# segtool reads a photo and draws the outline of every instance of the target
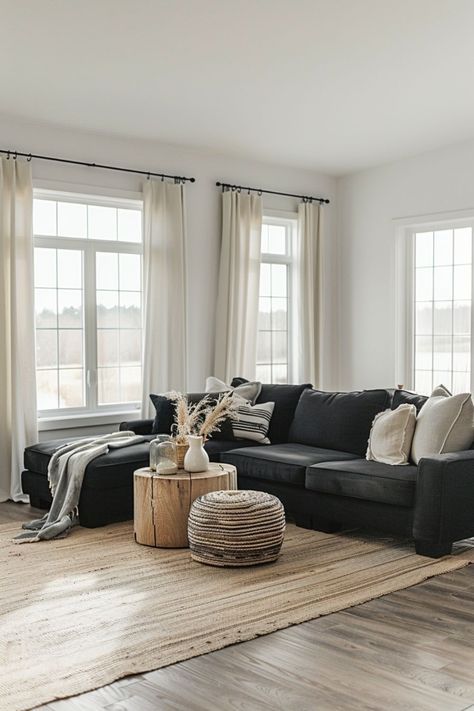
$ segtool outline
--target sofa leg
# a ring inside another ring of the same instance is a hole
[[[440,558],[447,555],[451,554],[452,550],[452,542],[444,543],[433,543],[425,541],[420,540],[416,540],[415,543],[416,554],[433,558]]]
[[[308,529],[313,529],[312,523],[312,519],[310,515],[304,514],[298,514],[294,513],[294,521],[296,526]]]
[[[342,529],[342,525],[336,522],[331,520],[318,517],[312,519],[312,528],[315,530],[326,533],[334,533],[339,531]]]

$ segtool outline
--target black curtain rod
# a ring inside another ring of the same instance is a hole
[[[15,159],[19,156],[24,157],[29,161],[33,158],[48,161],[76,165],[128,173],[143,175],[149,179],[151,177],[159,177],[163,180],[166,178],[184,182],[188,182],[195,183],[195,177],[187,177],[147,171],[125,168],[89,162],[73,160],[22,152],[14,150],[8,150],[0,149],[0,153],[4,154],[9,158]]]
[[[330,200],[325,198],[308,196],[302,195],[263,189],[244,186],[228,184],[229,183],[216,182],[216,186],[222,187],[223,191],[227,189],[239,191],[257,192],[259,195],[263,193],[296,198],[301,199],[305,202],[309,202],[316,201],[322,204],[329,204]]]

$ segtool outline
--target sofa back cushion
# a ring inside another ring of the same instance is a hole
[[[345,451],[365,457],[372,422],[378,413],[390,407],[390,396],[387,390],[371,390],[348,392],[329,392],[307,389],[301,395],[289,433],[289,441],[316,447]]]
[[[426,396],[422,395],[402,389],[394,389],[393,394],[391,408],[392,410],[396,410],[399,406],[407,404],[416,406],[415,407],[418,414],[422,407],[429,398]]]
[[[272,444],[279,444],[288,442],[289,433],[296,409],[302,393],[306,390],[312,388],[311,384],[301,384],[297,385],[289,384],[262,384],[261,390],[255,404],[260,404],[268,402],[274,402],[275,406],[273,412],[268,433],[268,438]],[[247,381],[243,378],[234,378],[231,384],[234,388]]]
[[[228,418],[222,422],[218,431],[216,431],[210,436],[213,441],[235,441],[233,430],[232,420]],[[187,395],[188,401],[194,404],[199,402],[206,397],[210,399],[211,404],[214,404],[219,396],[219,394],[214,395],[207,393],[188,393]]]

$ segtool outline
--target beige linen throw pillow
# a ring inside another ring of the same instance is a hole
[[[474,405],[470,393],[451,395],[444,386],[438,386],[420,410],[417,420],[413,440],[411,457],[414,463],[418,464],[421,458],[440,454],[465,450],[470,448],[474,438],[473,422],[474,418]]]
[[[205,392],[209,394],[217,394],[227,392],[231,392],[254,405],[262,390],[262,383],[257,381],[246,382],[236,387],[232,387],[214,376],[210,376],[206,379]]]
[[[414,405],[403,404],[394,410],[386,410],[377,414],[373,421],[368,443],[366,459],[392,465],[404,465],[408,464],[416,420],[416,409]]]

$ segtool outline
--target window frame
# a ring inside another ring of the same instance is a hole
[[[287,383],[293,382],[295,377],[296,360],[295,356],[294,329],[295,320],[293,312],[295,299],[295,267],[297,223],[297,212],[265,209],[262,218],[262,226],[266,224],[279,226],[284,225],[286,230],[287,248],[286,254],[281,255],[277,254],[260,252],[260,264],[282,264],[287,266],[287,301],[288,305],[287,316],[287,351],[288,355],[287,370]],[[270,363],[271,370],[278,363]],[[260,331],[257,326],[257,338]]]
[[[416,311],[415,292],[416,267],[415,258],[415,233],[470,227],[472,232],[471,285],[471,334],[470,392],[474,394],[474,209],[421,216],[417,218],[407,218],[397,219],[395,250],[396,290],[396,333],[398,346],[396,350],[395,383],[413,391],[415,383],[415,315]]]
[[[96,292],[96,253],[101,252],[110,252],[116,254],[136,254],[143,255],[143,242],[129,242],[118,240],[106,240],[48,235],[33,235],[33,248],[48,248],[83,252],[83,282],[82,286],[83,300],[84,358],[84,386],[85,404],[81,407],[38,410],[37,415],[39,430],[61,429],[71,427],[113,423],[117,421],[117,415],[122,417],[126,414],[136,416],[140,413],[141,401],[98,405],[97,325]],[[80,186],[80,191],[57,189],[47,183],[47,187],[43,184],[34,184],[33,199],[50,200],[137,210],[141,211],[143,224],[143,201],[141,193],[100,189],[92,187]],[[142,315],[142,342],[143,340],[143,275],[141,293]]]

